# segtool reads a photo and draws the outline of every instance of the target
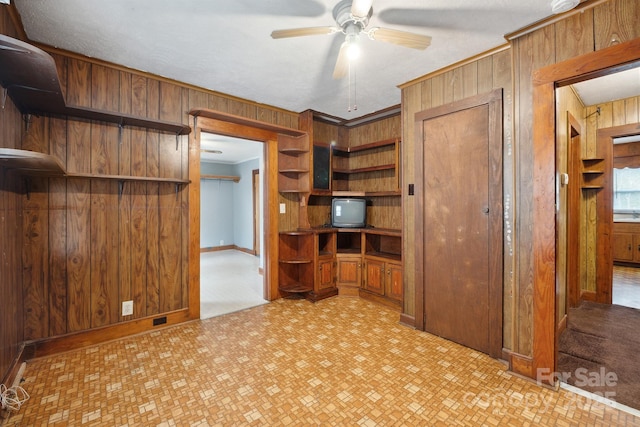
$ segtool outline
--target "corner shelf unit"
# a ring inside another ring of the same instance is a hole
[[[296,136],[286,135],[280,134],[278,138],[278,191],[282,193],[302,193],[311,192],[310,175],[311,171],[310,158],[310,149],[309,138],[307,134]]]
[[[279,233],[279,280],[278,287],[283,296],[288,297],[295,297],[302,298],[314,290],[314,233],[306,231],[290,231]]]
[[[44,51],[34,46],[16,39],[0,34],[0,85],[4,86],[3,105],[7,94],[23,115],[47,115],[101,121],[116,124],[121,127],[130,126],[146,128],[175,134],[176,136],[189,134],[192,130],[189,126],[178,123],[133,116],[125,114],[104,111],[86,107],[68,106],[63,96],[55,63],[52,57]]]
[[[399,169],[400,155],[400,138],[391,138],[357,146],[346,147],[332,146],[332,154],[333,196],[395,196],[400,195]]]

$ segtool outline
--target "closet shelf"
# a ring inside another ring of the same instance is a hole
[[[237,183],[241,180],[239,176],[235,176],[215,175],[203,174],[199,177],[202,179],[209,180],[228,180]]]
[[[55,63],[52,57],[44,51],[34,46],[16,39],[0,34],[0,83],[18,109],[23,114],[46,115],[76,118],[114,123],[120,126],[133,126],[162,131],[179,135],[188,135],[192,129],[184,124],[134,116],[125,114],[105,111],[91,108],[66,105],[62,92]]]
[[[57,158],[51,155],[26,150],[5,148],[0,148],[0,167],[17,170],[27,175],[34,176],[73,178],[96,179],[102,179],[124,181],[140,181],[181,184],[189,184],[189,180],[170,178],[139,176],[117,175],[67,172]]]

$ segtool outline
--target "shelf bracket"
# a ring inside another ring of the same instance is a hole
[[[122,145],[123,138],[124,124],[122,118],[120,122],[118,125],[119,129],[118,140],[118,144],[121,145]]]
[[[25,182],[25,189],[27,200],[30,200],[30,183],[29,179],[25,179],[24,184]]]
[[[23,119],[25,123],[25,133],[28,133],[29,131],[32,120],[32,115],[30,114],[24,114],[23,117]]]
[[[6,102],[8,92],[8,88],[3,88],[2,98],[1,103],[1,108],[4,110]]]
[[[118,182],[118,196],[119,202],[122,198],[122,197],[124,190],[125,181],[121,180],[119,181]]]

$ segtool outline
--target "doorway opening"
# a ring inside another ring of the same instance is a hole
[[[264,165],[264,143],[206,132],[200,132],[200,179],[201,197],[200,238],[200,318],[208,318],[252,307],[266,303],[263,271],[264,261],[262,256],[260,232],[263,228],[262,192],[264,187],[262,180]]]
[[[556,168],[558,179],[556,196],[558,200],[556,255],[557,291],[556,321],[557,327],[556,372],[563,383],[613,400],[626,406],[638,408],[640,392],[636,379],[640,376],[640,365],[629,363],[640,350],[640,343],[634,328],[640,327],[640,304],[634,306],[633,300],[640,300],[640,238],[633,240],[635,227],[640,230],[640,190],[640,169],[636,178],[627,168],[640,168],[640,139],[636,140],[640,123],[637,106],[640,99],[640,64],[621,67],[615,72],[576,82],[577,78],[567,85],[559,84],[555,91],[556,105]],[[584,381],[597,375],[602,381]]]

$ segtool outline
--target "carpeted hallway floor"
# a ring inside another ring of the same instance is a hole
[[[640,352],[640,310],[634,308],[588,302],[584,302],[577,308],[570,309],[568,319],[567,329],[559,337],[558,372],[565,376],[565,382],[577,387],[606,397],[633,408],[640,409],[640,363],[637,356]]]

